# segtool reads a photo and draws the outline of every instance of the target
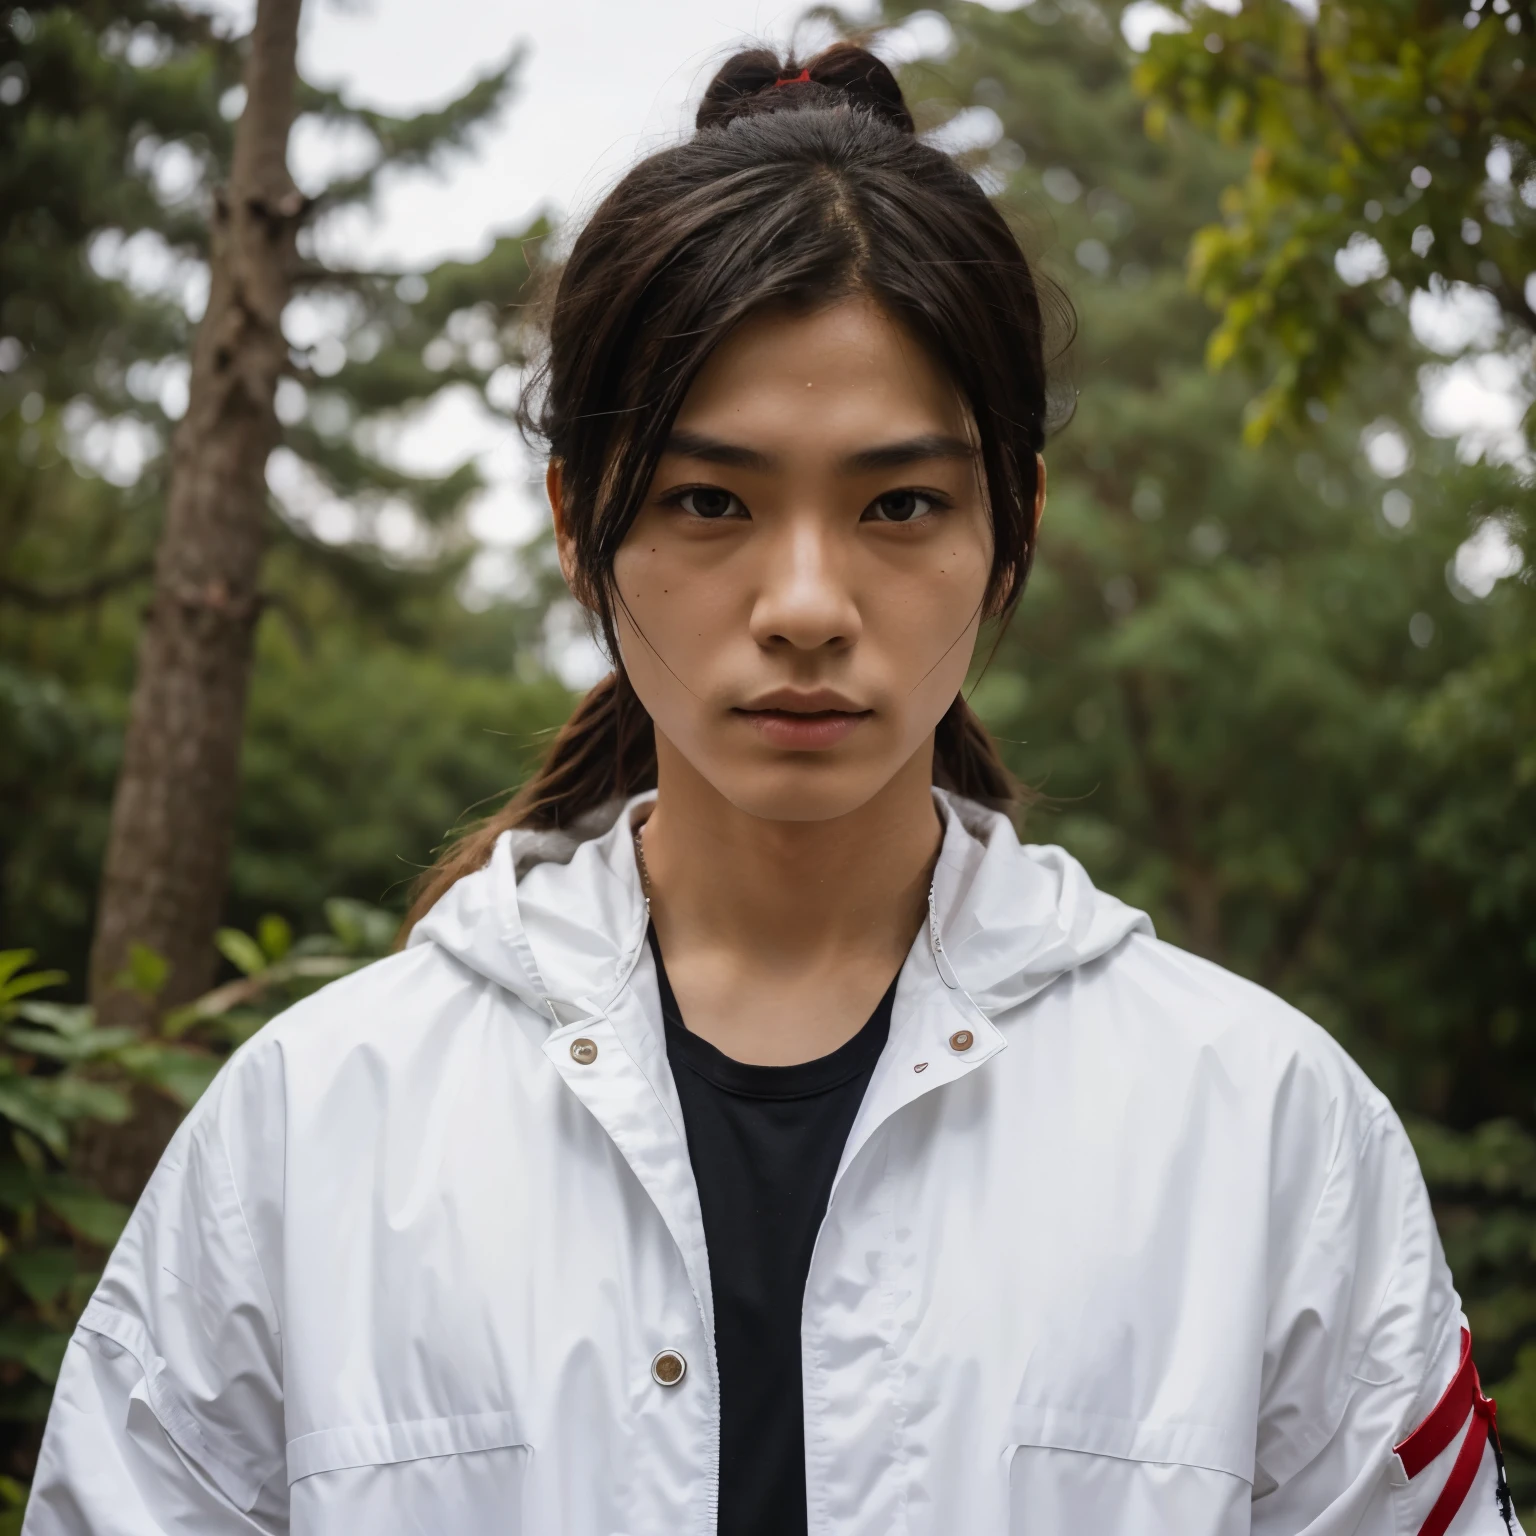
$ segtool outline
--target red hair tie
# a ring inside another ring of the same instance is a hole
[[[775,88],[790,84],[803,83],[809,83],[811,79],[808,68],[803,68],[797,76],[779,78],[774,82]]]

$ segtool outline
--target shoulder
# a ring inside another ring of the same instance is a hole
[[[456,1102],[488,1080],[504,1086],[506,1099],[533,1075],[525,1068],[537,1059],[537,1037],[547,1027],[495,983],[464,966],[434,945],[420,945],[380,960],[326,986],[273,1019],[229,1058],[173,1137],[142,1204],[184,1214],[169,1219],[202,1228],[246,1229],[263,1255],[280,1250],[289,1177],[296,1162],[332,1170],[364,1165],[385,1146],[406,1143],[433,1103]]]
[[[1299,1010],[1266,989],[1214,963],[1143,933],[1132,933],[1110,953],[1071,974],[1037,1000],[1044,1019],[1071,1040],[1073,1053],[1116,1062],[1114,1071],[1180,1115],[1207,1114],[1215,1120],[1243,1126],[1256,1151],[1274,1159],[1277,1178],[1292,1166],[1307,1165],[1318,1173],[1359,1163],[1374,1140],[1403,1141],[1403,1132],[1386,1098],[1333,1037]]]
[[[536,1049],[536,1037],[549,1028],[500,987],[429,943],[378,960],[333,982],[276,1016],[230,1057],[196,1107],[167,1155],[215,1141],[243,1178],[281,1165],[295,1126],[356,1125],[394,1113],[441,1088],[446,1078],[474,1075],[477,1061],[488,1071],[509,1051]]]
[[[1387,1108],[1387,1101],[1338,1042],[1308,1016],[1270,990],[1215,963],[1149,935],[1135,934],[1106,962],[1098,985],[1120,1001],[1131,1003],[1145,1021],[1148,1037],[1159,1045],[1214,1052],[1224,1058],[1287,1081],[1299,1074],[1316,1077],[1336,1094],[1358,1100],[1369,1117]]]
[[[225,1072],[236,1081],[258,1080],[275,1073],[324,1076],[352,1063],[414,1062],[419,1066],[422,1052],[450,1046],[456,1036],[504,1023],[510,1010],[521,1017],[530,1011],[497,983],[471,969],[435,944],[418,944],[369,964],[325,986],[273,1018],[231,1058]]]

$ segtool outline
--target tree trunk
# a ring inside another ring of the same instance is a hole
[[[90,968],[90,992],[102,1023],[148,1026],[161,1009],[192,999],[211,985],[218,959],[212,941],[221,914],[231,848],[246,695],[260,598],[258,586],[266,512],[265,464],[279,437],[273,396],[288,355],[280,321],[290,295],[297,230],[307,206],[287,173],[286,150],[294,112],[297,32],[302,0],[259,0],[245,71],[246,106],[236,128],[230,179],[215,199],[210,249],[210,292],[192,354],[188,409],[173,438],[166,520],[157,550],[154,591],[142,639],[121,768],[114,799]],[[86,1161],[120,1190],[141,1185],[158,1155],[166,1126],[130,1123],[95,1137]],[[156,1000],[118,984],[136,944],[169,961],[169,977]]]

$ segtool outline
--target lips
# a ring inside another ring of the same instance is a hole
[[[863,705],[830,687],[803,689],[780,687],[766,692],[741,707],[741,711],[749,713],[778,712],[799,714],[840,713],[858,715],[870,712]]]
[[[831,690],[798,693],[780,690],[733,712],[753,727],[767,745],[790,751],[823,751],[835,746],[850,736],[872,713]]]

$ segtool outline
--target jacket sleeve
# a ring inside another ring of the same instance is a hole
[[[1462,1369],[1464,1317],[1446,1264],[1416,1157],[1398,1118],[1372,1089],[1348,1110],[1335,1105],[1333,1153],[1298,1241],[1277,1241],[1266,1342],[1252,1512],[1252,1536],[1510,1536],[1521,1528],[1501,1510],[1496,1462],[1487,1419],[1473,1410],[1471,1363]],[[1412,1450],[1397,1451],[1423,1425]]]
[[[288,1528],[279,1310],[266,1276],[279,1272],[275,1254],[260,1252],[256,1233],[279,1230],[241,1190],[229,1146],[241,1145],[241,1165],[261,1167],[279,1190],[282,1172],[281,1103],[263,1089],[264,1070],[251,1056],[261,1037],[230,1062],[174,1137],[125,1230],[67,1348],[45,1433],[22,1536],[228,1536],[285,1532]]]

